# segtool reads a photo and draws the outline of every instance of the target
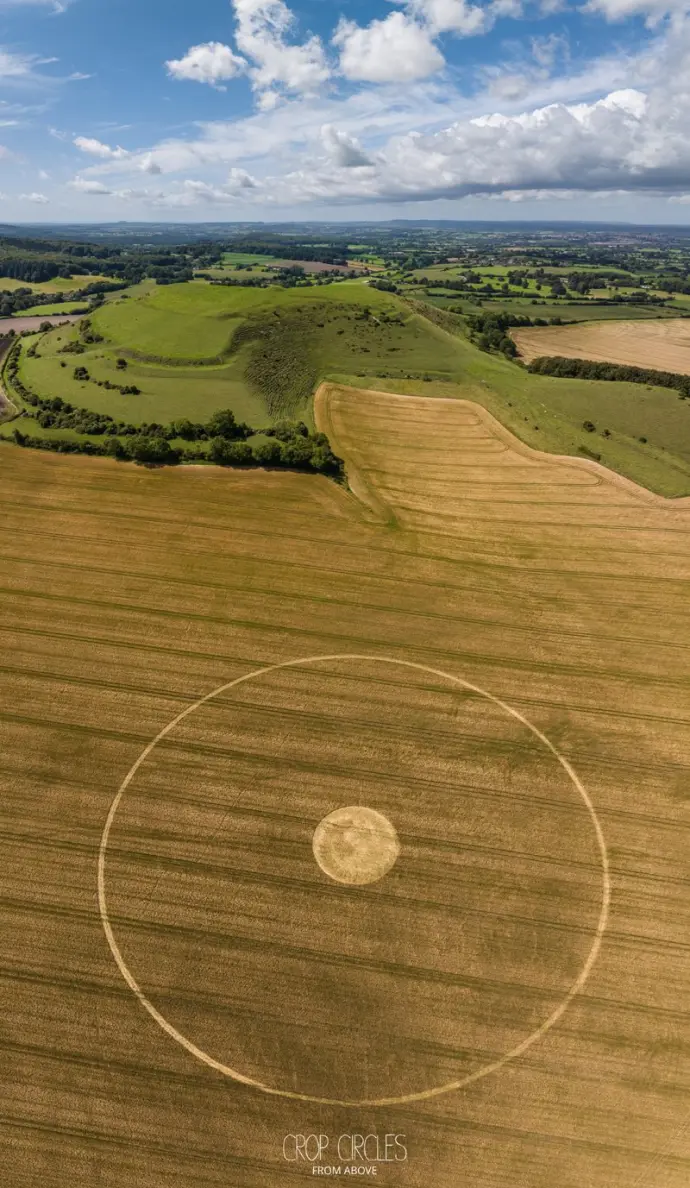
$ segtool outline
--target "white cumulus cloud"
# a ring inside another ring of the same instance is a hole
[[[468,3],[464,0],[409,0],[409,10],[426,23],[433,36],[446,32],[451,32],[464,36],[471,36],[484,32],[493,20],[491,6],[482,7]],[[511,0],[511,9],[515,1]],[[499,1],[505,4],[505,0]]]
[[[343,18],[334,34],[333,43],[340,51],[340,70],[347,79],[377,83],[410,82],[427,77],[443,68],[445,62],[428,29],[402,12],[393,12],[384,19],[374,21],[363,27]]]
[[[295,26],[295,17],[283,0],[232,0],[237,20],[236,42],[239,49],[251,62],[249,73],[254,88],[263,96],[268,94],[271,98],[262,100],[263,109],[274,105],[280,88],[285,88],[289,93],[314,94],[330,76],[331,70],[320,37],[313,35],[301,43],[287,40]]]
[[[690,186],[690,128],[685,117],[690,95],[670,97],[628,89],[612,93],[593,103],[554,104],[509,116],[498,112],[460,121],[427,136],[416,131],[392,137],[377,153],[369,169],[336,171],[326,167],[300,168],[279,181],[285,201],[355,201],[413,201],[500,193],[516,202],[521,192],[586,192],[609,191],[686,192]],[[278,178],[265,184],[278,186]]]
[[[371,157],[366,154],[357,140],[343,131],[339,130],[333,125],[327,124],[321,128],[321,139],[334,165],[339,168],[352,168],[366,166],[370,166],[372,162]]]
[[[49,203],[48,197],[41,193],[33,191],[35,192],[25,193],[19,195],[20,200],[42,205]]]
[[[159,174],[162,172],[161,167],[155,160],[151,153],[146,153],[139,160],[137,166],[140,171],[146,173],[153,175]]]
[[[74,138],[73,142],[78,149],[84,153],[108,160],[122,160],[129,156],[128,151],[118,146],[114,148],[94,138],[79,136]]]
[[[246,60],[235,54],[229,46],[219,42],[208,42],[191,47],[181,59],[168,60],[165,64],[170,76],[179,80],[189,80],[207,84],[219,89],[223,82],[234,78],[243,73],[247,65]]]

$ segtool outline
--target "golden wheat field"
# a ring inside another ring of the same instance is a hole
[[[353,494],[320,477],[201,468],[145,470],[112,462],[2,449],[2,846],[2,1183],[18,1188],[286,1188],[314,1178],[310,1162],[285,1158],[284,1136],[375,1134],[404,1136],[405,1160],[371,1163],[366,1178],[397,1188],[685,1188],[690,1180],[690,759],[689,500],[664,501],[588,462],[539,455],[522,446],[475,404],[323,386],[317,397],[317,419],[346,458]],[[356,887],[332,880],[315,859],[314,832],[332,810],[353,805],[373,810],[395,826],[400,851],[384,878]]]
[[[521,356],[529,362],[538,357],[548,355],[602,361],[686,374],[690,374],[690,321],[679,319],[629,322],[621,321],[580,323],[575,325],[519,328],[511,331]]]

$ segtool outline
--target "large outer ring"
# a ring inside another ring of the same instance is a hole
[[[302,658],[260,668],[223,685],[196,701],[167,724],[144,749],[122,782],[111,805],[101,839],[98,858],[98,899],[100,915],[108,944],[122,976],[141,1004],[165,1032],[196,1058],[216,1071],[241,1083],[271,1095],[330,1106],[392,1106],[423,1100],[463,1088],[500,1069],[522,1054],[555,1026],[584,987],[597,960],[608,921],[611,896],[610,865],[605,837],[595,809],[590,797],[570,763],[547,737],[522,714],[492,694],[469,682],[440,670],[414,662],[381,656],[343,653]],[[243,1074],[217,1060],[201,1049],[170,1024],[147,997],[128,968],[117,943],[108,915],[106,892],[106,853],[111,830],[122,798],[136,773],[159,742],[185,718],[206,703],[225,692],[249,680],[281,669],[337,660],[353,660],[403,666],[440,677],[487,699],[528,728],[555,757],[577,790],[589,814],[599,849],[602,872],[602,895],[600,913],[592,945],[580,973],[557,1007],[540,1026],[518,1045],[493,1062],[460,1079],[424,1090],[398,1096],[353,1100],[319,1097],[267,1085]]]

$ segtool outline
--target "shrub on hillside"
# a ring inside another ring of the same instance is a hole
[[[223,409],[213,414],[205,426],[208,436],[212,438],[222,438],[227,440],[244,439],[252,434],[252,429],[244,423],[238,423],[231,409]]]
[[[279,442],[274,440],[264,441],[254,445],[252,450],[255,461],[260,466],[275,466],[281,461],[281,446]]]
[[[250,446],[244,441],[232,441],[220,435],[211,440],[208,456],[210,461],[220,466],[242,466],[251,465],[254,461],[254,455]]]
[[[140,434],[127,440],[126,453],[133,461],[145,464],[171,464],[178,461],[178,455],[164,436],[148,436]]]

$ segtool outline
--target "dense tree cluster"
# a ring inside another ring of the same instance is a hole
[[[510,328],[568,324],[559,315],[548,319],[538,317],[534,318],[520,313],[500,312],[501,313],[488,312],[468,315],[467,325],[471,340],[483,351],[498,351],[510,358],[515,358],[518,354],[516,345],[507,333]]]
[[[517,349],[514,343],[507,333],[508,328],[512,325],[531,325],[531,320],[526,316],[503,313],[481,313],[467,317],[467,325],[471,340],[482,350],[486,351],[497,350],[509,357],[516,357]]]
[[[690,294],[690,276],[670,277],[664,276],[655,281],[656,286],[662,291],[666,293],[673,294],[677,293],[684,294]]]
[[[139,247],[133,251],[131,247],[16,237],[0,237],[0,275],[38,285],[57,278],[84,277],[86,284],[80,289],[75,285],[78,300],[83,295],[98,294],[139,282],[148,276],[162,285],[192,280],[195,270],[201,263],[212,264],[218,257],[218,247],[207,244],[191,244],[161,248]],[[90,275],[110,277],[110,281],[88,282]]]

